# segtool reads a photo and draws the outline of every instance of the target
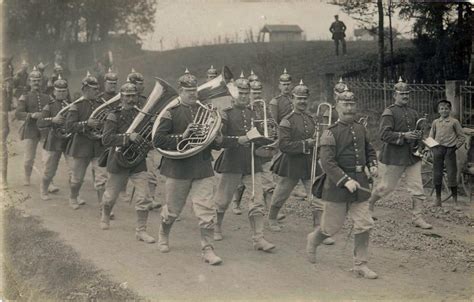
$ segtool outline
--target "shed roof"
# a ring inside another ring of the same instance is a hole
[[[300,33],[304,31],[297,25],[271,25],[267,24],[262,27],[261,32],[266,32],[270,33],[275,32],[287,32]]]

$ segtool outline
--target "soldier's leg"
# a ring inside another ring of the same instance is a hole
[[[445,158],[447,177],[448,187],[450,188],[454,202],[457,204],[457,171],[456,148],[454,147],[449,147],[446,154],[446,160]]]
[[[274,191],[275,187],[275,184],[274,175],[270,169],[272,163],[273,162],[269,161],[262,164],[262,184],[264,195],[264,200],[266,209],[270,209],[269,208],[271,204],[272,195]]]
[[[233,194],[242,181],[242,175],[235,173],[223,173],[218,176],[218,183],[216,191],[213,197],[213,202],[217,210],[216,223],[214,233],[214,240],[218,241],[223,239],[222,232],[222,225],[225,213],[228,207],[231,202]]]
[[[29,186],[31,182],[31,176],[35,159],[36,153],[36,149],[39,142],[39,138],[34,138],[36,139],[25,139],[24,142],[24,174],[25,172],[24,184],[25,186]]]
[[[252,237],[253,245],[256,250],[261,250],[265,252],[269,252],[276,247],[264,238],[264,215],[265,211],[264,196],[262,182],[262,173],[256,173],[255,176],[254,183],[252,184],[252,175],[247,175],[242,178],[242,181],[249,190],[252,196],[249,201],[249,213],[248,211],[249,220],[252,231]]]
[[[302,180],[306,193],[306,194],[311,197],[309,198],[310,206],[312,213],[313,223],[313,227],[315,228],[319,226],[323,210],[324,203],[321,199],[317,198],[312,195],[312,187],[311,180]],[[324,244],[329,245],[333,245],[336,241],[331,237],[327,237],[323,242]]]
[[[278,223],[277,218],[279,212],[281,208],[289,197],[292,191],[298,182],[298,179],[294,179],[287,177],[280,177],[272,197],[272,201],[269,213],[269,226],[271,230],[276,232],[281,231],[281,227]]]
[[[446,147],[442,146],[436,146],[431,149],[433,156],[433,186],[435,187],[436,195],[436,201],[435,206],[441,206],[441,196],[443,176],[444,166],[446,151]]]
[[[173,223],[180,214],[186,202],[186,200],[190,192],[192,180],[190,179],[177,179],[167,177],[165,184],[165,197],[166,203],[162,208],[160,215],[161,217],[161,221],[158,244],[160,252],[164,253],[169,252],[169,236]]]
[[[344,38],[341,39],[342,49],[343,55],[346,55],[346,42]]]
[[[415,226],[425,229],[431,229],[432,227],[430,224],[426,223],[422,217],[422,213],[423,203],[426,198],[426,196],[424,192],[421,174],[421,167],[422,163],[421,160],[416,163],[410,166],[406,167],[405,172],[408,192],[411,194],[412,202],[412,208],[413,222]]]
[[[41,199],[45,200],[49,200],[48,189],[50,184],[53,178],[56,173],[58,167],[62,152],[60,151],[49,151],[43,150],[44,170],[43,168],[42,182],[40,188],[40,193]]]
[[[194,213],[198,218],[201,235],[202,256],[204,261],[212,265],[216,265],[222,263],[222,259],[215,254],[213,245],[212,244],[212,240],[214,233],[214,229],[216,218],[216,208],[213,201],[212,194],[212,188],[214,181],[214,177],[208,177],[206,178],[193,180],[189,194],[189,196],[192,201]]]
[[[92,169],[95,177],[94,178],[94,188],[96,189],[98,197],[98,202],[101,203],[102,197],[104,193],[105,189],[105,185],[107,180],[107,171],[105,167],[100,167],[98,163],[99,158],[97,157],[96,157],[91,160]],[[121,187],[121,191],[126,184],[126,183]]]
[[[239,184],[233,194],[232,199],[232,209],[233,213],[237,215],[241,215],[242,213],[241,207],[240,207],[242,199],[244,193],[246,188],[245,185],[241,184]]]
[[[379,164],[380,176],[380,180],[373,190],[371,195],[369,199],[369,209],[373,215],[375,204],[378,200],[392,192],[398,184],[400,179],[402,175],[405,170],[404,166],[387,165]]]
[[[63,151],[65,161],[67,166],[68,174],[68,182],[71,187],[72,172],[73,170],[73,157],[68,155],[64,152]],[[86,202],[81,198],[80,194],[77,198],[77,202],[80,204],[82,204]]]
[[[110,221],[110,214],[122,188],[127,181],[129,176],[127,172],[122,172],[120,173],[109,173],[109,175],[105,187],[105,191],[101,203],[100,202],[101,212],[100,227],[104,230],[109,229]]]
[[[334,39],[335,47],[335,51],[337,57],[339,54],[339,39]]]
[[[347,211],[347,203],[343,202],[323,202],[323,212],[321,218],[321,222],[319,227],[316,227],[314,231],[308,234],[307,239],[307,244],[306,249],[308,260],[309,262],[314,263],[316,262],[316,249],[326,238],[331,237],[337,233],[342,227],[344,223]]]
[[[353,271],[357,274],[365,278],[374,279],[378,277],[376,273],[371,270],[367,267],[369,238],[370,231],[374,226],[374,222],[370,214],[368,200],[363,202],[354,202],[349,207],[348,215],[354,221],[354,250],[353,254],[354,258],[354,266]]]
[[[134,186],[135,190],[135,208],[137,215],[136,237],[139,241],[143,241],[147,243],[154,243],[155,239],[146,232],[149,211],[151,207],[152,201],[152,197],[150,193],[149,180],[149,175],[148,171],[145,171],[137,173],[131,174],[129,178]]]
[[[157,208],[161,207],[161,202],[157,199],[156,194],[156,187],[157,189],[159,175],[158,174],[159,165],[161,160],[161,156],[157,150],[153,149],[148,154],[146,160],[149,179],[148,181],[149,185],[150,195],[151,193],[152,201],[151,208]]]
[[[78,199],[80,189],[81,189],[87,168],[91,160],[90,158],[83,158],[73,157],[72,163],[72,171],[70,187],[70,200],[69,198],[70,205],[73,209],[77,209],[79,207],[77,197]]]

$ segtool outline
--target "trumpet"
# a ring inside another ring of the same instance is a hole
[[[359,118],[358,123],[362,124],[365,127],[363,128],[367,128],[368,122],[368,120],[369,116],[363,116]]]

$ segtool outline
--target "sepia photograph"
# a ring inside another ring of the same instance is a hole
[[[474,1],[355,0],[0,0],[1,81],[0,208],[0,301],[474,301]]]

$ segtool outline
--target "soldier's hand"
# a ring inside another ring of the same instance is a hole
[[[352,193],[354,193],[360,186],[360,184],[356,181],[351,179],[351,180],[348,181],[344,184],[347,189]]]
[[[100,125],[100,121],[96,119],[92,118],[89,118],[87,122],[87,125],[92,128],[95,128],[99,126]]]
[[[305,140],[308,146],[310,147],[314,147],[315,143],[315,139],[310,138]]]
[[[187,138],[188,137],[193,133],[197,131],[199,127],[199,125],[193,123],[189,123],[184,133],[183,134],[183,138]]]
[[[456,145],[456,149],[457,149],[461,148],[464,144],[464,142],[460,141],[462,142],[457,142]]]
[[[42,113],[40,112],[36,112],[32,113],[31,117],[34,119],[40,119],[42,117]]]
[[[407,139],[413,140],[417,140],[417,139],[421,138],[421,133],[418,133],[415,131],[404,132],[404,137]]]
[[[139,134],[134,132],[135,133],[131,133],[129,137],[131,141],[136,143],[140,143],[144,141],[143,137]]]
[[[56,116],[52,119],[52,123],[57,124],[59,125],[64,124],[65,120],[66,119],[62,116]]]
[[[240,136],[238,139],[238,143],[241,145],[244,145],[248,143],[249,142],[249,138],[245,135],[244,136]]]
[[[378,177],[378,168],[376,166],[372,166],[371,168],[370,166],[369,172],[370,170],[370,175],[375,178]]]

